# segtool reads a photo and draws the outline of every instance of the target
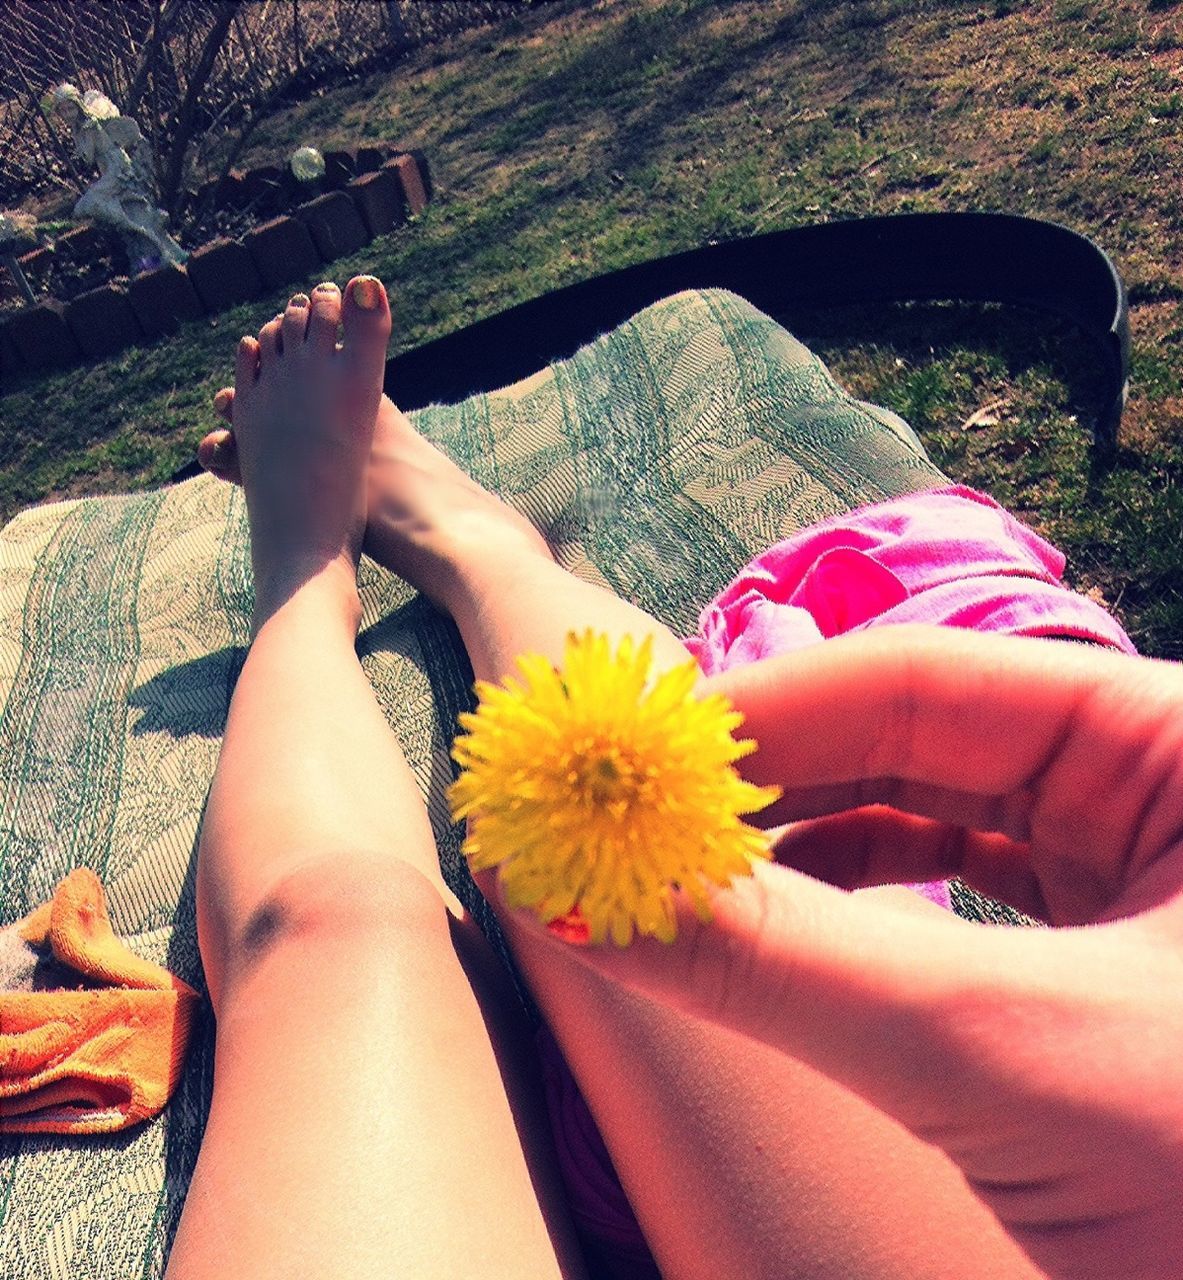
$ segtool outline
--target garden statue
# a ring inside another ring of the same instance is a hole
[[[133,270],[160,263],[180,265],[188,255],[165,229],[165,214],[154,203],[153,183],[143,135],[134,120],[121,114],[112,101],[96,90],[81,91],[68,81],[57,86],[49,95],[48,104],[70,125],[77,153],[86,163],[96,165],[101,173],[73,207],[75,216],[108,225],[122,234]]]

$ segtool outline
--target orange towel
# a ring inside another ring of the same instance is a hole
[[[198,994],[166,970],[134,955],[112,932],[101,882],[91,870],[77,869],[62,881],[51,900],[14,925],[0,930],[0,1132],[96,1133],[118,1131],[151,1117],[162,1109],[179,1080]]]

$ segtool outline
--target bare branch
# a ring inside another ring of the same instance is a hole
[[[177,117],[177,122],[161,186],[161,197],[165,208],[171,211],[179,190],[185,156],[192,136],[193,122],[199,97],[212,71],[238,9],[240,0],[223,0],[217,7],[217,15],[204,43],[201,55],[191,77]]]
[[[154,76],[161,49],[170,36],[180,7],[181,0],[168,0],[162,7],[161,0],[156,0],[152,27],[148,41],[144,47],[125,99],[123,109],[127,115],[135,115],[149,82]]]

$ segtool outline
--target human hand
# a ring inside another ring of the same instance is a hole
[[[922,628],[893,628],[846,638],[727,673],[709,683],[732,699],[760,748],[741,767],[751,782],[780,784],[784,796],[756,819],[769,829],[791,823],[777,838],[774,864],[715,896],[713,922],[704,925],[682,904],[677,942],[582,949],[584,963],[659,1001],[774,1045],[844,1084],[947,1153],[1021,1246],[1050,1276],[1150,1280],[1183,1275],[1183,668],[1072,645]],[[954,876],[1051,924],[1050,930],[973,925],[943,913],[899,910],[877,894],[847,894],[838,889]]]

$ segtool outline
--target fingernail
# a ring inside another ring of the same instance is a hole
[[[309,305],[310,300],[308,296],[303,293],[297,293],[290,298],[288,306],[293,307],[305,307]]]
[[[576,908],[567,914],[553,919],[546,923],[545,928],[555,937],[571,945],[586,946],[590,944],[590,930],[580,910]]]
[[[316,286],[315,292],[339,292],[338,286],[332,281],[324,281]]]
[[[353,280],[351,291],[354,302],[362,309],[368,311],[377,309],[381,305],[382,293],[382,287],[379,281],[371,276],[361,276]]]

